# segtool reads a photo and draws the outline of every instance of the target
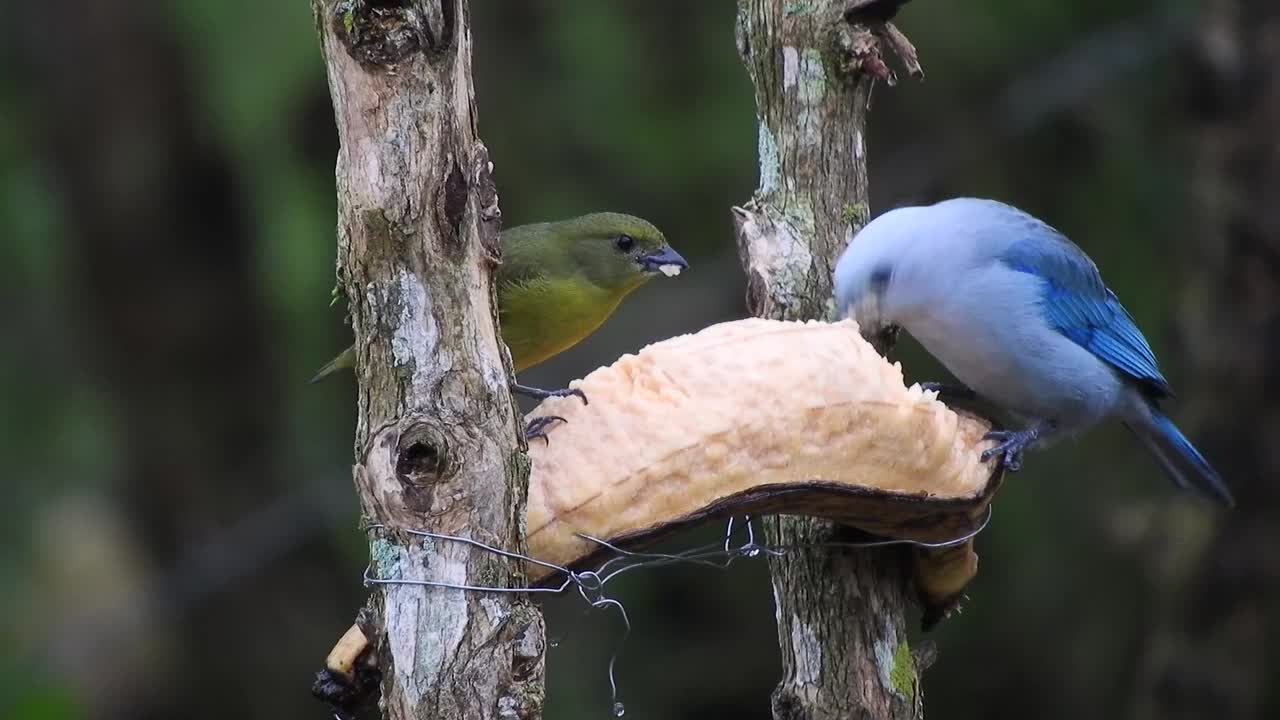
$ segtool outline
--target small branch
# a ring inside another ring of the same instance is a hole
[[[886,23],[892,20],[898,13],[903,5],[907,4],[911,0],[847,0],[842,11],[842,16],[846,22],[853,24],[874,23]]]
[[[907,37],[892,23],[887,22],[873,27],[873,32],[894,51],[894,53],[904,65],[910,76],[918,80],[923,80],[924,72],[919,62],[917,50]]]
[[[904,66],[910,76],[918,80],[923,80],[924,74],[916,49],[910,41],[891,21],[908,0],[848,0],[841,15],[843,19],[851,28],[849,33],[839,37],[836,45],[846,57],[845,66],[852,72],[860,72],[884,81],[891,86],[896,85],[897,77],[884,61],[881,46],[887,46]]]

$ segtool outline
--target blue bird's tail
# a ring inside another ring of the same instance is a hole
[[[1157,459],[1172,481],[1181,489],[1197,493],[1217,500],[1228,507],[1234,507],[1234,499],[1220,476],[1170,419],[1153,406],[1150,406],[1150,423],[1125,423],[1143,442]]]

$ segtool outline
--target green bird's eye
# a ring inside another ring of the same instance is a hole
[[[630,252],[634,246],[635,242],[631,236],[624,234],[620,234],[615,240],[615,244],[618,249],[623,252]]]

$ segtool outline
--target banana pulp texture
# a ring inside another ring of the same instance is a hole
[[[353,624],[336,643],[327,656],[325,666],[331,671],[339,674],[349,682],[354,678],[356,663],[368,646],[368,641],[358,624]]]
[[[978,460],[987,422],[950,410],[931,392],[905,386],[900,366],[886,362],[860,335],[854,322],[791,322],[751,319],[725,323],[651,345],[571,384],[591,398],[589,406],[572,397],[546,399],[528,416],[559,415],[568,421],[549,427],[547,442],[535,441],[528,448],[532,463],[527,518],[528,544],[532,557],[561,565],[582,567],[602,548],[579,534],[621,542],[635,542],[702,519],[740,513],[774,513],[830,517],[879,535],[935,541],[958,537],[978,525],[994,492],[994,467]],[[529,566],[531,578],[547,578],[547,568]]]

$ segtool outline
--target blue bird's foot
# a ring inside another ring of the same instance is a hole
[[[549,415],[535,418],[528,423],[525,430],[525,439],[527,443],[539,438],[543,439],[545,444],[549,445],[549,439],[546,432],[547,428],[557,422],[568,422],[564,417]]]
[[[985,434],[982,439],[996,441],[1000,444],[986,450],[981,454],[980,459],[985,462],[996,456],[1000,456],[1000,464],[1010,472],[1016,472],[1020,470],[1022,465],[1022,455],[1023,451],[1041,437],[1041,431],[1039,427],[1033,427],[1028,429],[1019,431],[992,431]]]
[[[576,396],[580,398],[584,405],[589,404],[587,398],[583,392],[578,389],[564,388],[552,390],[547,390],[513,383],[511,387],[512,392],[541,400],[551,397],[559,397]]]

